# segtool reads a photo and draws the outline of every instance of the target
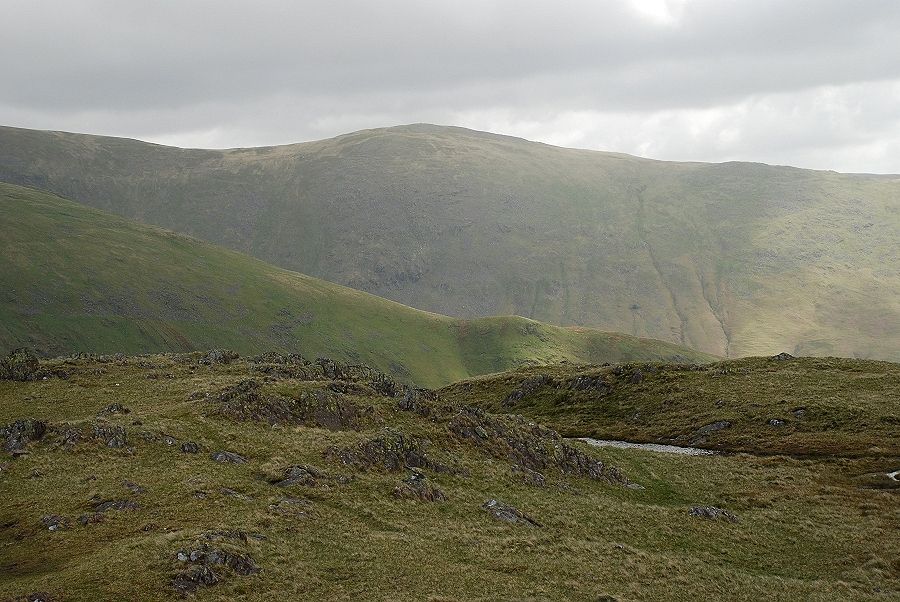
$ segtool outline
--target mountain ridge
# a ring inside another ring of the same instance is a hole
[[[283,146],[226,150],[188,150],[104,137],[0,129],[0,180],[44,189],[86,204],[232,248],[278,265],[440,314],[464,317],[515,314],[555,324],[588,326],[684,344],[721,356],[766,355],[788,350],[798,355],[837,355],[900,359],[900,255],[894,243],[900,227],[900,179],[893,176],[845,174],[736,162],[716,164],[664,162],[601,151],[569,149],[461,128],[411,125],[354,132],[330,139]]]

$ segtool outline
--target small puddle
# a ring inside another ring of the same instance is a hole
[[[636,443],[614,440],[602,440],[590,438],[579,438],[579,440],[598,447],[611,447],[623,449],[639,449],[654,452],[696,456],[707,455],[715,455],[716,452],[705,449],[650,443]]]

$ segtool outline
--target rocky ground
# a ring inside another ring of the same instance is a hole
[[[799,458],[786,455],[675,456],[625,449],[593,448],[513,413],[485,411],[474,386],[467,399],[460,388],[443,393],[406,386],[373,369],[274,353],[245,359],[223,349],[204,353],[129,357],[84,355],[40,362],[21,350],[0,363],[0,600],[203,599],[643,600],[758,599],[889,600],[900,593],[897,491],[877,479],[883,457]],[[511,412],[553,381],[537,376],[518,377],[501,400]],[[571,390],[602,390],[596,373],[573,376]],[[630,367],[622,382],[639,387],[642,380]]]

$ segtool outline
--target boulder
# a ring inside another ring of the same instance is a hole
[[[712,506],[694,506],[689,509],[689,514],[694,517],[709,520],[722,520],[728,522],[738,522],[737,516],[726,510]]]
[[[378,469],[394,472],[407,468],[427,468],[447,473],[450,468],[431,457],[427,451],[428,441],[406,435],[394,429],[384,428],[379,436],[360,443],[355,446],[342,448],[330,447],[324,451],[325,457],[337,460],[343,464],[351,466],[361,470]]]
[[[232,350],[224,349],[212,349],[197,362],[204,365],[227,364],[240,358],[238,353]]]
[[[4,450],[14,454],[24,451],[27,446],[30,442],[38,441],[42,439],[47,431],[47,424],[46,422],[28,418],[17,420],[10,424],[0,428],[0,438],[3,442]]]
[[[496,499],[490,499],[483,504],[482,508],[486,510],[491,516],[497,520],[513,524],[523,524],[530,527],[542,527],[539,523],[516,508]]]
[[[190,441],[186,441],[182,443],[180,448],[183,453],[197,454],[200,450],[200,446],[196,442]]]
[[[435,502],[442,502],[447,500],[447,496],[444,492],[430,484],[425,474],[419,471],[413,470],[406,479],[405,479],[393,489],[393,497],[402,498],[417,499],[422,501]]]
[[[212,453],[210,457],[214,462],[225,463],[242,464],[247,462],[246,458],[237,453],[223,450]]]
[[[130,413],[130,409],[126,407],[120,403],[113,403],[108,405],[103,408],[98,412],[98,416],[125,415]]]
[[[0,380],[28,381],[36,379],[39,368],[39,362],[38,358],[33,351],[27,348],[19,348],[14,350],[4,358],[0,359]]]
[[[630,482],[618,468],[607,465],[565,442],[557,432],[524,419],[520,416],[501,416],[489,414],[478,408],[464,407],[449,421],[448,428],[454,435],[473,444],[487,453],[497,458],[510,461],[522,467],[537,471],[553,468],[567,474],[624,485]]]
[[[112,448],[124,448],[127,444],[127,434],[124,427],[97,423],[93,425],[92,430],[93,438],[103,441],[106,446]]]

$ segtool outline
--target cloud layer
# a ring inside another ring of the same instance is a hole
[[[435,2],[416,0],[305,2],[156,1],[147,3],[7,0],[0,52],[6,59],[0,97],[0,124],[128,136],[183,146],[224,147],[285,143],[326,137],[357,129],[421,121],[490,130],[568,146],[618,151],[671,160],[750,160],[844,171],[900,173],[900,12],[900,3],[884,1],[660,0],[550,2],[466,0]]]

